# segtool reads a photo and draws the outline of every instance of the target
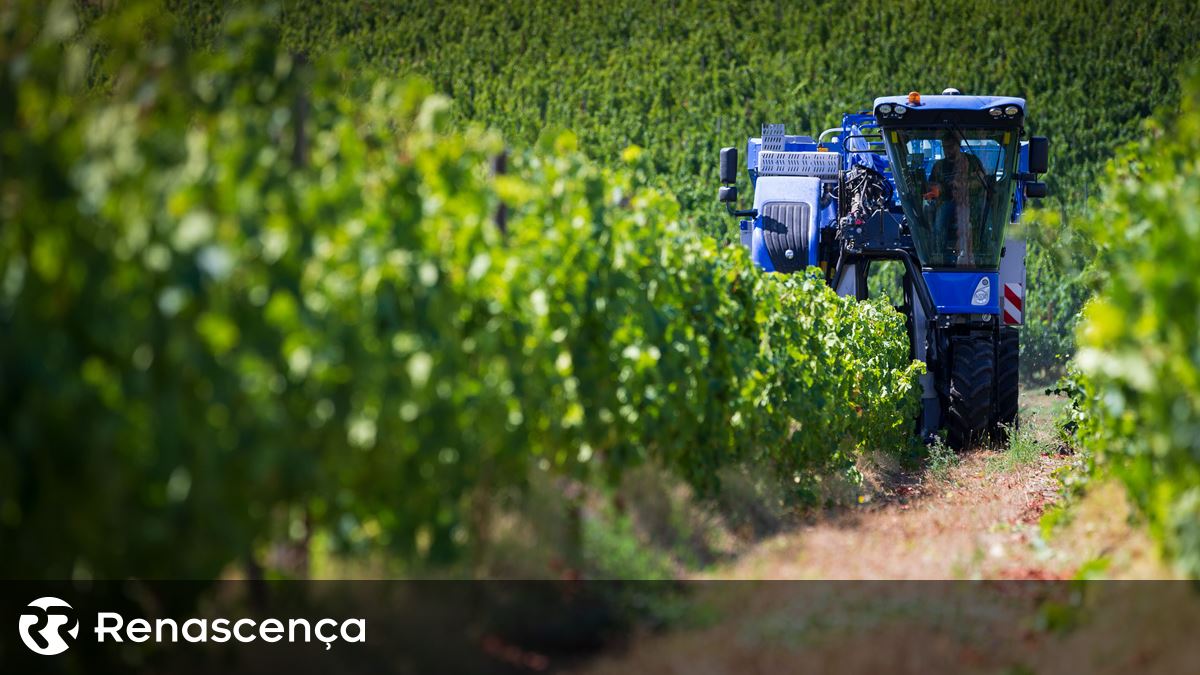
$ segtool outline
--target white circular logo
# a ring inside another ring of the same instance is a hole
[[[78,637],[79,625],[72,608],[69,604],[55,597],[45,596],[32,601],[19,619],[19,628],[21,639],[28,648],[40,655],[55,655],[66,651],[70,646],[63,636],[64,631],[72,640]]]

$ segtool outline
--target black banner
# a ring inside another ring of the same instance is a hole
[[[931,669],[976,672],[1184,671],[1200,663],[1200,591],[1193,582],[980,582],[498,581],[32,582],[0,581],[0,673],[325,673],[752,672],[927,672]]]

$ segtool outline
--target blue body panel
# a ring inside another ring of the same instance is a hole
[[[761,217],[755,217],[751,236],[750,253],[752,262],[764,271],[771,272],[775,271],[774,265],[770,257],[763,238],[762,221]]]
[[[939,313],[958,314],[999,314],[999,273],[980,271],[924,271],[923,275]],[[988,278],[989,294],[987,303],[983,305],[972,305],[972,295],[983,278]]]

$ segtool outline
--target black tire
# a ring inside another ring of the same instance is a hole
[[[997,351],[997,365],[994,418],[992,424],[994,436],[1001,441],[1007,438],[1007,429],[1015,429],[1019,423],[1018,415],[1019,401],[1019,331],[1015,328],[1005,327],[1000,329],[999,345]]]
[[[991,423],[993,393],[995,385],[995,350],[992,339],[985,337],[956,337],[951,340],[951,367],[946,421],[949,445],[956,450],[964,450],[983,439],[987,433]]]

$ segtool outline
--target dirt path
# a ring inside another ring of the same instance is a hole
[[[1029,431],[1005,448],[973,451],[936,470],[875,476],[870,497],[857,506],[838,509],[753,547],[734,561],[694,577],[707,580],[736,579],[754,582],[691,584],[687,617],[665,631],[644,634],[588,664],[582,671],[593,674],[674,673],[887,672],[891,673],[1182,672],[1194,667],[1200,653],[1192,628],[1200,618],[1200,597],[1179,592],[1173,584],[1091,584],[1083,594],[1076,585],[1008,581],[995,584],[907,582],[890,580],[945,579],[1049,580],[1099,576],[1112,579],[1171,577],[1142,530],[1132,523],[1123,490],[1112,484],[1092,486],[1084,499],[1071,505],[1059,526],[1042,529],[1042,516],[1060,497],[1054,471],[1074,460],[1056,449],[1052,421],[1054,400],[1039,393],[1026,393],[1023,416]],[[791,579],[876,579],[866,583],[779,583]]]
[[[1145,578],[1167,575],[1144,534],[1128,525],[1128,507],[1116,486],[1102,486],[1073,510],[1075,517],[1067,526],[1045,533],[1040,523],[1043,513],[1060,499],[1059,484],[1053,473],[1073,459],[1059,452],[1053,430],[1055,399],[1035,390],[1023,393],[1024,432],[1006,447],[975,450],[961,455],[940,470],[873,475],[872,489],[858,506],[838,509],[813,519],[810,523],[761,543],[732,563],[697,576],[712,579],[1054,579],[1075,577],[1084,565],[1100,565],[1107,576]]]
[[[989,465],[996,461],[995,453],[976,452],[948,471],[945,477],[899,487],[891,499],[822,518],[818,522],[768,541],[727,568],[706,575],[714,578],[767,579],[935,579],[1020,576],[1036,564],[1030,542],[1038,536],[1038,521],[1045,507],[1055,499],[1056,487],[1050,473],[1064,462],[1057,456],[1037,456],[1032,463],[1001,474]]]

